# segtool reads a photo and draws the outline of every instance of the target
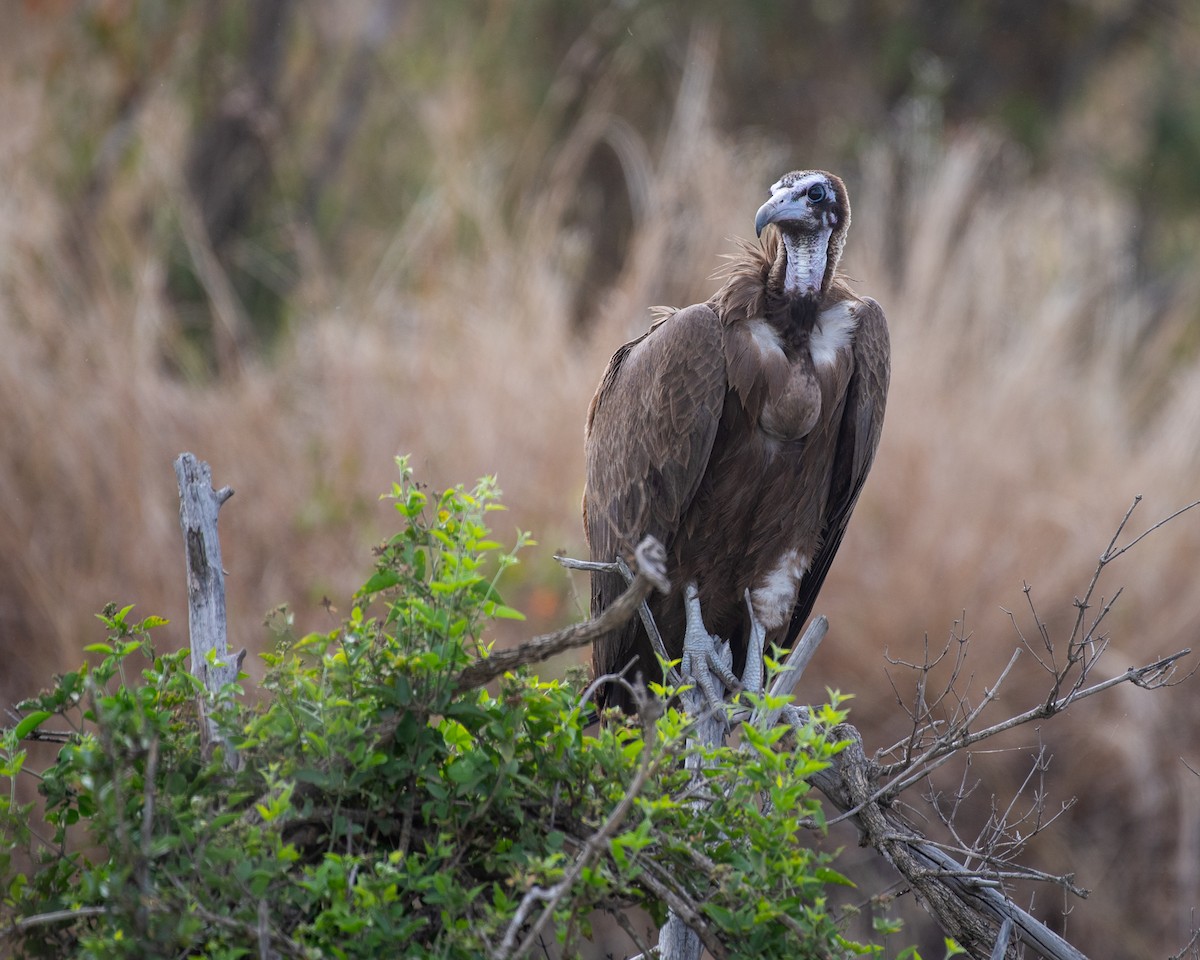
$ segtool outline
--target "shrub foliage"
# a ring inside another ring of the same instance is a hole
[[[379,550],[376,570],[355,598],[344,625],[330,633],[278,639],[259,690],[225,689],[213,708],[234,756],[205,755],[197,728],[196,698],[206,692],[187,670],[186,651],[156,653],[150,636],[162,619],[132,620],[130,607],[103,612],[109,639],[89,648],[100,660],[59,678],[52,690],[22,704],[24,719],[3,734],[0,772],[13,787],[0,802],[3,933],[18,955],[32,957],[476,957],[516,955],[535,946],[577,956],[598,917],[610,913],[635,937],[653,939],[635,907],[662,923],[672,896],[701,903],[704,923],[734,957],[842,956],[873,951],[845,939],[823,905],[827,885],[845,882],[803,835],[821,827],[821,810],[805,779],[839,749],[825,734],[843,715],[828,705],[781,750],[785,731],[742,727],[739,747],[706,748],[699,775],[685,769],[690,721],[663,700],[633,723],[611,722],[589,733],[580,691],[572,683],[509,673],[492,690],[463,684],[462,669],[489,650],[483,633],[494,618],[520,616],[502,603],[494,582],[528,538],[507,550],[490,537],[487,514],[499,508],[494,482],[432,494],[415,483],[404,460],[390,497],[403,525]],[[17,778],[28,774],[22,742],[68,724],[57,759],[37,776],[45,810],[18,801]]]

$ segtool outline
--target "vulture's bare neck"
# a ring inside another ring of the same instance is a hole
[[[771,274],[767,299],[767,317],[789,346],[796,350],[807,339],[814,326],[828,286],[830,230],[783,233]]]
[[[829,248],[832,231],[828,228],[813,232],[788,232],[783,234],[779,256],[785,258],[783,281],[783,293],[788,299],[803,298],[820,299],[825,290]]]

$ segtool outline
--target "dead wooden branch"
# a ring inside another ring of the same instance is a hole
[[[837,757],[833,765],[811,778],[814,785],[859,828],[864,843],[871,846],[905,877],[944,932],[955,939],[973,957],[990,958],[999,935],[998,930],[1007,919],[1012,921],[1014,938],[1048,960],[1086,960],[1086,956],[1004,896],[996,883],[967,868],[933,843],[928,841],[881,804],[873,785],[878,771],[863,751],[861,735],[849,724],[834,728],[833,737],[850,743]],[[1015,945],[1005,956],[1017,957]]]
[[[673,686],[681,686],[686,682],[679,670],[670,664],[672,659],[669,655],[645,598],[638,606],[638,612],[652,647],[660,661],[666,666],[664,680],[666,684]],[[584,561],[557,555],[555,558],[563,567],[594,572],[615,572],[620,574],[628,586],[634,582],[634,575],[625,560],[619,557],[614,562],[592,561]],[[664,579],[659,591],[664,592],[670,589],[664,572]]]
[[[670,588],[665,573],[666,553],[661,544],[652,537],[646,537],[636,549],[637,572],[630,586],[598,618],[571,625],[553,633],[536,637],[514,648],[496,652],[467,666],[455,679],[455,687],[460,690],[478,687],[518,667],[543,661],[561,652],[587,645],[622,625],[631,618],[654,588],[665,593]],[[563,561],[564,565],[587,569],[583,561]]]
[[[963,719],[957,721],[941,732],[932,745],[919,756],[913,756],[878,768],[883,775],[895,775],[895,779],[877,790],[876,797],[897,794],[932,772],[938,760],[952,756],[960,751],[1018,726],[1053,716],[1067,709],[1071,704],[1126,682],[1149,690],[1170,684],[1173,669],[1180,660],[1191,654],[1191,647],[1139,667],[1131,667],[1122,673],[1082,689],[1077,689],[1057,700],[1043,703],[1021,713],[981,729],[971,730],[973,722],[990,702],[1012,665],[1011,659],[1001,676],[985,694],[985,699]]]
[[[978,724],[1013,667],[1019,649],[975,705],[956,690],[969,639],[964,631],[957,639],[951,678],[941,692],[931,697],[926,684],[932,669],[947,656],[950,646],[931,657],[927,646],[924,664],[902,664],[918,671],[916,698],[908,712],[914,726],[911,736],[882,753],[901,752],[900,760],[886,764],[868,760],[863,753],[860,734],[849,724],[836,729],[834,736],[851,742],[831,767],[811,779],[842,814],[830,820],[847,819],[855,823],[863,839],[903,875],[939,925],[975,958],[1016,957],[1022,945],[1048,960],[1078,960],[1084,955],[1005,897],[1001,881],[1015,877],[1051,881],[1083,897],[1072,877],[1051,877],[1028,869],[1009,870],[977,845],[964,845],[957,853],[984,866],[969,869],[953,857],[951,849],[927,839],[908,826],[890,806],[893,800],[950,758],[1010,729],[1059,714],[1075,703],[1126,682],[1150,690],[1173,685],[1180,660],[1192,651],[1186,649],[1100,681],[1088,682],[1092,671],[1107,647],[1107,638],[1098,631],[1120,591],[1098,605],[1098,611],[1089,623],[1084,615],[1096,593],[1100,575],[1109,563],[1163,524],[1156,524],[1121,550],[1115,546],[1137,503],[1135,499],[1101,557],[1082,599],[1073,601],[1078,611],[1069,637],[1065,662],[1056,662],[1056,644],[1029,599],[1040,646],[1031,642],[1018,630],[1018,639],[1050,676],[1050,694],[1028,710],[980,728]],[[949,702],[950,717],[939,720],[935,712],[943,701]],[[1002,831],[1009,815],[1006,810],[994,828]],[[1020,844],[1013,843],[1003,856],[1006,862]],[[1171,515],[1173,519],[1193,504]]]
[[[221,552],[217,528],[218,510],[234,494],[230,487],[213,490],[211,467],[186,451],[177,458],[174,465],[180,492],[180,523],[184,541],[187,582],[192,673],[205,685],[207,696],[200,704],[202,739],[207,753],[219,739],[211,711],[212,704],[225,688],[236,680],[244,652],[231,656],[228,650],[226,609]],[[236,758],[230,744],[224,743],[226,764],[236,766]]]

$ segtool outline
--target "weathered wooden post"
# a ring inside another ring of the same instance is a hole
[[[180,523],[184,541],[187,578],[192,673],[203,682],[206,693],[199,701],[202,741],[207,756],[219,739],[215,723],[210,714],[210,706],[225,685],[236,680],[244,652],[230,656],[227,641],[227,622],[222,562],[217,528],[218,510],[234,493],[229,486],[213,491],[211,466],[185,451],[174,462],[180,496]],[[232,768],[238,764],[231,745],[224,742],[226,764]]]

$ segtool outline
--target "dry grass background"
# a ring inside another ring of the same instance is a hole
[[[0,638],[7,668],[1,691],[11,700],[77,660],[98,629],[91,615],[110,599],[172,617],[168,642],[184,644],[186,615],[172,459],[186,448],[212,463],[216,482],[237,489],[221,517],[234,643],[256,649],[267,642],[263,613],[287,601],[301,630],[326,628],[325,596],[340,607],[370,567],[370,545],[389,528],[388,510],[375,499],[392,481],[392,455],[411,451],[419,475],[436,486],[497,473],[511,511],[495,526],[532,530],[540,541],[513,586],[537,630],[580,615],[575,586],[549,560],[555,548],[581,554],[582,423],[588,400],[611,349],[647,322],[646,306],[705,299],[729,237],[746,234],[767,185],[786,169],[811,162],[763,138],[717,130],[711,112],[713,39],[700,34],[690,49],[669,129],[659,144],[628,143],[626,175],[640,201],[625,263],[580,338],[565,321],[582,280],[568,212],[580,164],[596,140],[630,138],[603,110],[587,111],[554,151],[548,179],[512,217],[501,209],[510,156],[478,147],[478,81],[465,76],[423,94],[418,135],[437,159],[408,215],[391,230],[351,233],[341,267],[326,262],[307,244],[289,332],[270,357],[244,355],[236,373],[208,383],[187,382],[162,360],[179,352],[177,324],[161,290],[168,265],[159,227],[167,219],[188,232],[189,201],[179,173],[187,131],[169,87],[150,95],[139,117],[140,142],[86,236],[73,235],[75,211],[45,172],[57,138],[53,92],[17,59],[0,66],[0,521]],[[1135,533],[1200,495],[1200,366],[1192,348],[1200,305],[1200,273],[1166,285],[1135,275],[1126,241],[1139,215],[1137,190],[1121,191],[1095,162],[1032,167],[1005,141],[981,128],[944,133],[917,116],[865,147],[850,185],[854,213],[845,269],[887,310],[894,337],[893,385],[879,459],[819,604],[833,631],[813,669],[813,696],[826,685],[855,693],[854,717],[875,745],[904,734],[883,654],[918,658],[926,634],[939,643],[965,617],[978,691],[1007,659],[1017,639],[1006,608],[1027,627],[1023,581],[1053,633],[1063,637],[1098,556],[1136,494]],[[1066,920],[1067,933],[1095,956],[1164,956],[1184,943],[1200,898],[1200,783],[1180,760],[1200,769],[1196,682],[1162,693],[1118,690],[1041,730],[1052,756],[1050,801],[1079,800],[1034,850],[1034,862],[1097,891]],[[1115,671],[1195,643],[1200,625],[1200,516],[1185,515],[1149,538],[1107,574],[1106,597],[1122,585],[1107,663]],[[990,792],[1026,772],[1032,732],[1001,756],[978,759]],[[1023,668],[1008,682],[999,709],[1022,709],[1046,693],[1037,671]],[[1037,894],[1048,916],[1062,910],[1057,894]]]

